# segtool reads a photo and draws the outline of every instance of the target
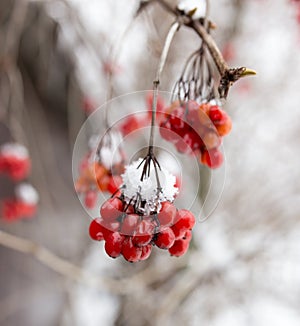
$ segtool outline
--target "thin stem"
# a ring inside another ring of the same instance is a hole
[[[153,154],[154,136],[154,131],[156,114],[157,104],[158,91],[161,75],[164,68],[172,41],[174,37],[180,26],[180,25],[179,21],[175,21],[171,26],[171,27],[166,38],[163,50],[160,59],[156,75],[156,79],[153,82],[153,92],[152,111],[151,128],[149,142],[149,154]]]

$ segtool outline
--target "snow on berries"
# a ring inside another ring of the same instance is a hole
[[[94,208],[97,202],[99,191],[106,192],[113,194],[118,190],[122,182],[121,175],[124,170],[124,165],[125,157],[120,145],[121,141],[121,137],[119,133],[114,131],[109,131],[100,141],[98,136],[91,137],[89,144],[90,149],[87,155],[83,159],[79,168],[79,176],[75,183],[75,187],[77,194],[83,196],[83,201],[86,208],[90,209]]]
[[[195,224],[195,218],[193,214],[186,210],[179,210],[174,206],[173,202],[178,190],[175,186],[176,178],[164,168],[160,166],[153,154],[149,154],[146,158],[137,160],[126,167],[125,171],[122,175],[122,185],[119,191],[113,196],[104,202],[100,210],[100,217],[95,219],[91,222],[89,232],[92,239],[99,241],[105,240],[104,248],[107,254],[112,258],[116,258],[122,255],[128,262],[137,262],[147,259],[150,255],[154,246],[163,250],[168,250],[172,256],[182,256],[188,249],[191,238],[191,231]]]
[[[160,124],[160,133],[163,138],[175,145],[178,152],[186,154],[194,154],[198,156],[201,163],[211,168],[217,168],[223,163],[223,156],[220,150],[220,146],[222,143],[222,138],[230,132],[232,127],[232,123],[230,118],[226,112],[222,110],[219,104],[214,100],[209,102],[203,102],[199,104],[194,101],[181,102],[177,101],[172,103],[170,107],[166,109],[165,118]]]
[[[0,174],[4,174],[10,177],[14,181],[20,181],[27,177],[30,171],[31,166],[31,162],[30,160],[28,151],[26,147],[18,143],[4,143],[0,148]]]
[[[19,220],[23,218],[31,218],[35,216],[39,199],[39,196],[36,190],[30,184],[26,183],[21,183],[16,186],[15,191],[15,196],[11,198],[7,198],[3,200],[1,207],[1,215],[4,220],[8,222],[11,222]]]

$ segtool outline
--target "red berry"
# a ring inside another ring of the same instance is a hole
[[[213,123],[219,123],[223,121],[225,116],[224,115],[225,112],[222,110],[216,105],[214,106],[212,106],[209,111],[209,116]]]
[[[127,261],[132,262],[136,262],[140,260],[142,253],[142,247],[137,247],[133,245],[131,237],[127,237],[124,241],[123,243],[122,252],[121,252],[123,256]]]
[[[145,246],[144,246],[140,249],[142,249],[142,251],[140,259],[142,261],[148,259],[151,254],[152,250],[152,245],[150,244]]]
[[[221,152],[217,149],[213,149],[208,151],[207,150],[203,151],[201,155],[201,162],[209,167],[213,169],[217,168],[221,166],[223,162],[223,156]]]
[[[142,247],[148,245],[151,241],[153,236],[151,235],[145,235],[141,236],[135,235],[134,237],[133,235],[132,241],[135,246]]]
[[[121,233],[127,235],[132,235],[136,232],[139,220],[139,215],[135,214],[126,214],[123,220],[121,228]]]
[[[103,222],[102,223],[105,228],[111,232],[115,232],[120,230],[120,222],[116,220],[114,221],[103,220]],[[105,239],[107,238],[105,237],[104,237]]]
[[[186,230],[177,228],[176,225],[176,224],[172,226],[171,227],[171,228],[175,236],[175,239],[178,240],[183,238],[185,234]]]
[[[116,219],[122,214],[123,208],[124,206],[122,201],[118,198],[114,197],[107,200],[102,206],[100,210],[100,214],[104,220],[106,220],[111,221]]]
[[[89,232],[90,237],[94,240],[101,241],[111,232],[102,225],[103,222],[104,221],[99,218],[96,218],[90,223]]]
[[[160,124],[160,129],[159,129],[161,137],[164,139],[171,142],[177,141],[176,134],[175,136],[174,131],[171,130],[171,125],[169,121],[168,121]]]
[[[118,190],[120,187],[122,183],[122,179],[121,176],[111,176],[107,187],[107,191],[111,193],[111,194],[115,194]]]
[[[160,248],[161,249],[168,249],[173,246],[175,240],[175,236],[171,228],[166,228],[157,234],[157,237],[154,242],[155,242],[156,246]]]
[[[123,136],[125,136],[129,134],[138,129],[139,129],[140,125],[140,123],[138,119],[133,115],[131,115],[125,119],[120,127],[120,130]]]
[[[90,209],[94,208],[97,200],[97,192],[93,190],[89,190],[85,195],[84,202],[86,207]]]
[[[178,138],[178,140],[175,145],[176,148],[179,153],[191,153],[192,151],[192,141],[190,135],[190,133],[186,133],[182,138]]]
[[[122,248],[123,243],[125,239],[125,237],[118,232],[113,232],[115,233],[111,233],[106,239],[105,246],[105,250],[108,255],[113,258],[116,258],[121,254]]]
[[[193,231],[189,230],[187,231],[186,231],[182,239],[188,241],[189,243],[192,238],[192,232]]]
[[[155,227],[156,225],[153,221],[153,215],[149,215],[151,216],[144,216],[142,221],[138,224],[136,235],[153,235],[155,231]]]
[[[176,240],[173,245],[169,250],[169,253],[173,256],[179,257],[185,254],[187,251],[189,247],[189,242],[185,240],[179,239],[181,240]]]
[[[163,202],[162,205],[160,212],[158,214],[158,218],[161,227],[168,226],[172,225],[177,212],[176,208],[171,202],[165,201],[167,202]]]
[[[190,230],[194,227],[195,223],[195,218],[193,214],[190,211],[183,209],[179,210],[178,211],[176,217],[176,222],[174,226],[176,228],[181,231],[183,230],[185,231]]]

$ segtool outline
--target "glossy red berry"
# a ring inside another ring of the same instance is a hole
[[[180,229],[180,228],[176,226],[176,224],[172,226],[171,227],[171,228],[175,236],[175,239],[178,240],[183,238],[185,234],[186,230],[184,229]]]
[[[173,246],[175,240],[175,236],[171,228],[165,228],[165,229],[158,233],[156,238],[154,242],[156,246],[160,248],[161,249],[168,249]]]
[[[125,119],[120,127],[120,130],[123,136],[129,135],[131,133],[140,128],[140,123],[138,119],[133,115],[131,115]]]
[[[104,220],[112,221],[113,220],[117,219],[122,213],[124,206],[122,201],[118,198],[114,197],[107,200],[102,206],[100,210],[100,214]]]
[[[139,215],[135,214],[126,214],[124,217],[121,228],[121,233],[125,235],[132,235],[136,232],[139,221]]]
[[[110,180],[107,186],[107,191],[112,194],[115,194],[118,190],[120,187],[122,183],[122,179],[121,176],[112,176],[111,175]]]
[[[118,232],[113,232],[115,233],[111,233],[106,239],[105,246],[105,250],[108,255],[113,258],[116,258],[121,254],[123,243],[125,239],[125,237]]]
[[[160,223],[160,227],[169,226],[173,224],[177,211],[176,207],[170,202],[166,201],[162,203],[162,206],[160,211],[158,214],[158,219]]]
[[[148,259],[151,254],[152,250],[152,245],[150,244],[147,245],[142,247],[141,249],[141,253],[140,260],[142,261]]]
[[[191,230],[187,230],[184,235],[182,239],[188,241],[189,243],[192,238],[192,231]]]
[[[96,218],[90,223],[89,232],[90,237],[94,240],[100,241],[105,239],[104,238],[110,234],[110,231],[107,229],[102,225],[103,222],[104,221],[99,218]]]
[[[173,256],[179,257],[185,254],[187,251],[189,247],[189,241],[180,239],[181,240],[176,240],[171,248],[169,248],[169,253]]]
[[[209,116],[213,123],[219,123],[223,122],[224,118],[225,118],[224,114],[225,112],[221,110],[218,106],[212,106],[209,111]]]
[[[135,245],[132,242],[132,238],[127,236],[123,243],[122,252],[121,252],[123,256],[127,261],[132,262],[136,262],[140,260],[142,253],[142,247],[133,246]]]
[[[195,223],[195,218],[193,214],[190,211],[183,209],[179,210],[178,211],[176,217],[176,222],[174,226],[176,228],[179,230],[183,230],[184,231],[190,230],[194,227]]]

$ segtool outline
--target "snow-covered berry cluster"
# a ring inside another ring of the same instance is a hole
[[[31,218],[35,216],[39,199],[39,196],[36,190],[30,184],[26,183],[21,183],[16,186],[15,191],[15,196],[12,198],[8,198],[3,200],[1,206],[1,215],[4,220],[8,222],[12,222],[24,218]]]
[[[27,177],[30,171],[31,164],[28,151],[26,147],[18,143],[11,142],[13,143],[7,143],[3,144],[0,148],[0,174],[4,174],[10,177],[14,181],[18,181],[22,180]]]
[[[92,239],[100,241],[105,239],[105,251],[110,257],[115,258],[121,255],[129,262],[135,262],[147,259],[150,256],[153,246],[166,250],[173,256],[181,256],[188,250],[189,244],[192,237],[191,231],[195,224],[195,217],[189,210],[178,210],[172,203],[176,195],[178,190],[175,186],[176,178],[165,169],[155,165],[152,166],[148,156],[144,160],[140,159],[127,166],[125,172],[122,176],[123,182],[122,186],[116,195],[105,201],[100,210],[100,217],[93,220],[90,225],[90,235]],[[143,171],[142,176],[140,170],[141,166]]]
[[[226,112],[222,110],[216,101],[204,102],[200,104],[194,101],[182,102],[177,101],[172,103],[170,107],[166,109],[165,118],[160,124],[160,135],[166,140],[174,144],[178,152],[186,154],[195,154],[199,157],[199,161],[203,164],[211,168],[217,168],[223,163],[223,156],[219,148],[222,142],[222,137],[226,135],[231,131],[232,125],[231,119]]]

